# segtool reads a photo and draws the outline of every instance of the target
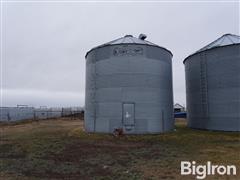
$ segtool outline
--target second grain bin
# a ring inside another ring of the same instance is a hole
[[[94,48],[87,52],[86,57],[86,86],[85,109],[85,129],[89,132],[95,132],[110,133],[120,129],[123,133],[130,134],[163,133],[172,129],[174,125],[173,112],[173,101],[172,78],[172,53],[168,50],[145,40],[146,35],[141,34],[138,38],[128,35],[118,39]]]
[[[187,108],[188,127],[212,130],[235,131],[240,131],[240,43],[240,37],[232,34],[225,34],[220,38],[191,55],[184,60],[186,77]]]

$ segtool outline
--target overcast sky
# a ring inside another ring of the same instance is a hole
[[[183,63],[184,58],[226,33],[239,34],[239,3],[234,2],[228,3],[153,3],[122,3],[38,3],[34,3],[30,2],[26,3],[3,2],[1,14],[2,22],[2,66],[1,70],[2,88],[2,106],[15,106],[18,104],[26,104],[32,106],[83,106],[84,102],[85,84],[85,55],[87,51],[96,46],[129,34],[137,36],[141,33],[147,34],[147,40],[164,47],[170,50],[173,54],[173,71],[174,101],[185,105],[185,76]]]

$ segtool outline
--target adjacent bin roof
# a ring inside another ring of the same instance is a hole
[[[214,48],[225,46],[236,44],[239,44],[240,42],[240,36],[232,34],[224,34],[224,35],[217,39],[211,43],[205,46],[199,50],[187,57],[183,62],[184,63],[186,59],[195,54],[200,52]]]
[[[235,35],[231,34],[226,34],[222,36],[216,40],[204,47],[197,51],[198,52],[202,51],[216,47],[230,45],[235,44],[239,44],[240,42],[240,36]]]

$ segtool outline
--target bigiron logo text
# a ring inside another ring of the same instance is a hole
[[[194,161],[191,162],[187,161],[181,161],[181,175],[195,175],[196,177],[196,179],[205,179],[207,176],[212,175],[236,175],[237,171],[236,166],[234,165],[214,165],[209,161],[205,164],[198,164]]]

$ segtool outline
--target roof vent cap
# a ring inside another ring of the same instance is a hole
[[[131,35],[126,35],[123,37],[134,37]]]
[[[145,40],[147,37],[148,36],[144,34],[140,34],[138,38],[142,40]]]

